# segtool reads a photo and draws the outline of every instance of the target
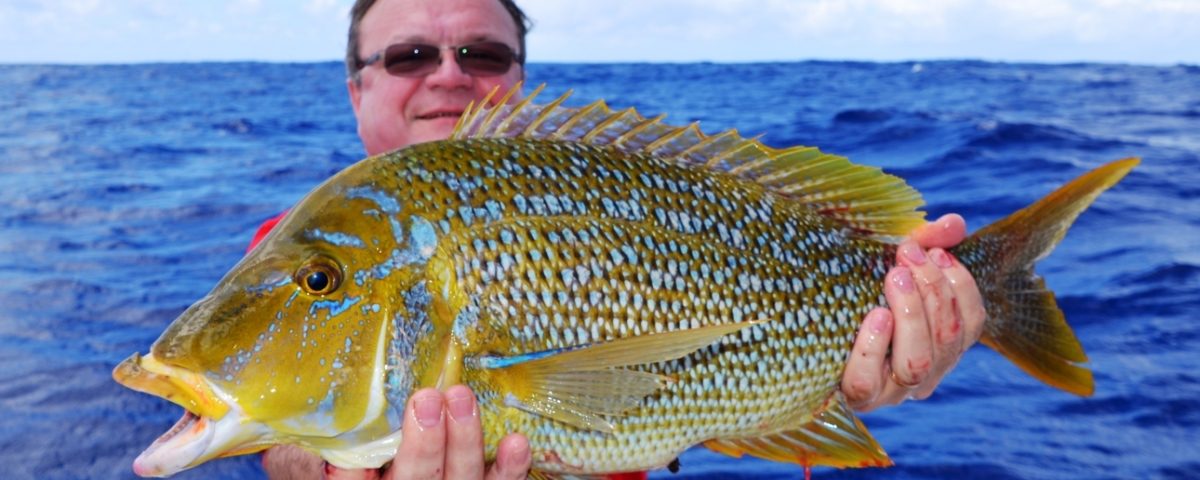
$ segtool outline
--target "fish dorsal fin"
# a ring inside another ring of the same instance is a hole
[[[825,407],[809,422],[797,429],[772,434],[756,438],[730,439],[716,439],[707,441],[703,444],[711,450],[735,457],[747,455],[774,461],[799,464],[806,467],[825,466],[840,468],[852,468],[874,466],[882,467],[892,465],[891,460],[848,406],[843,394],[839,391],[827,401]]]
[[[918,192],[899,178],[883,172],[880,168],[853,164],[844,157],[825,153],[814,147],[800,146],[778,149],[764,145],[756,138],[744,138],[734,129],[711,135],[703,134],[696,123],[681,127],[664,124],[663,115],[647,119],[631,108],[613,111],[602,100],[580,107],[563,107],[570,91],[547,104],[533,104],[534,99],[544,88],[543,84],[514,105],[507,103],[520,88],[519,84],[494,103],[488,98],[465,111],[450,139],[485,138],[520,138],[579,142],[615,148],[625,152],[650,155],[680,166],[718,171],[761,184],[769,190],[800,203],[860,234],[886,238],[904,236],[923,222],[924,213],[916,209],[924,204]]]
[[[634,407],[644,398],[671,382],[671,378],[652,373],[622,368],[674,360],[710,345],[726,335],[760,323],[756,321],[710,326],[653,334],[507,357],[489,356],[476,359],[481,368],[510,370],[517,384],[505,400],[507,405],[551,418],[583,429],[611,433],[614,427],[605,417],[617,416]]]

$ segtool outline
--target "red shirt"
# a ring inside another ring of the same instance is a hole
[[[248,253],[254,249],[261,241],[276,225],[287,213],[287,211],[285,211],[263,222],[258,228],[248,246],[246,252]]]

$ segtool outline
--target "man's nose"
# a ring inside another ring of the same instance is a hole
[[[426,81],[435,84],[449,86],[454,86],[471,83],[472,76],[464,72],[458,63],[452,51],[443,51],[437,68],[427,76]]]

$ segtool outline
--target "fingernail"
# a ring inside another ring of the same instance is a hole
[[[442,421],[442,411],[443,407],[440,398],[440,394],[435,394],[414,398],[414,414],[420,426],[426,428],[434,427]]]
[[[894,271],[892,279],[893,283],[899,288],[902,293],[912,293],[914,290],[914,282],[910,269],[903,267],[897,267]]]
[[[508,457],[508,466],[518,466],[525,465],[530,456],[530,451],[527,443],[522,443],[519,448],[515,448],[510,451]]]
[[[926,260],[925,252],[917,245],[911,243],[907,243],[901,246],[901,251],[903,255],[916,265],[923,265]]]
[[[452,392],[448,392],[448,398],[447,402],[450,415],[455,421],[473,419],[475,415],[475,405],[474,400],[470,394],[464,389],[457,389]]]
[[[890,328],[889,316],[882,310],[877,309],[868,313],[867,323],[871,333],[876,334],[881,334]]]
[[[949,255],[943,249],[934,249],[930,251],[930,256],[936,265],[941,268],[949,268],[953,266],[953,263]]]

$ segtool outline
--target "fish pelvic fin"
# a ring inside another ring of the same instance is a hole
[[[1064,236],[1073,222],[1100,194],[1120,181],[1140,160],[1134,157],[1109,163],[1084,174],[1031,205],[978,231],[951,251],[975,277],[984,298],[986,317],[981,341],[1036,378],[1052,386],[1077,395],[1090,396],[1094,390],[1093,373],[1083,365],[1089,359],[1058,306],[1054,294],[1034,272],[1034,263],[1048,255]]]
[[[578,108],[563,106],[570,91],[545,105],[532,102],[545,86],[540,86],[522,100],[509,105],[518,85],[494,102],[487,98],[465,111],[450,139],[455,140],[478,138],[520,138],[538,140],[578,142],[617,149],[627,153],[647,155],[678,166],[714,171],[754,182],[787,199],[805,205],[816,213],[834,221],[855,234],[890,241],[905,236],[922,223],[925,213],[917,209],[925,204],[919,193],[901,179],[874,167],[855,164],[844,157],[825,153],[814,147],[804,146],[776,149],[763,144],[757,137],[745,138],[732,129],[709,135],[702,132],[696,122],[682,127],[666,124],[662,115],[647,119],[632,108],[613,111],[602,99]]]
[[[704,446],[716,452],[739,458],[746,455],[773,461],[798,464],[805,467],[824,466],[839,468],[883,467],[892,465],[892,461],[847,404],[844,394],[838,391],[826,401],[825,405],[810,421],[799,428],[754,438],[714,439],[704,442]]]
[[[645,398],[673,381],[671,377],[622,367],[651,364],[677,359],[714,343],[724,336],[755,325],[762,321],[717,325],[646,335],[508,357],[489,356],[475,359],[480,368],[504,370],[511,387],[504,400],[507,405],[587,430],[612,433],[614,428],[609,418],[620,415],[636,406]]]

